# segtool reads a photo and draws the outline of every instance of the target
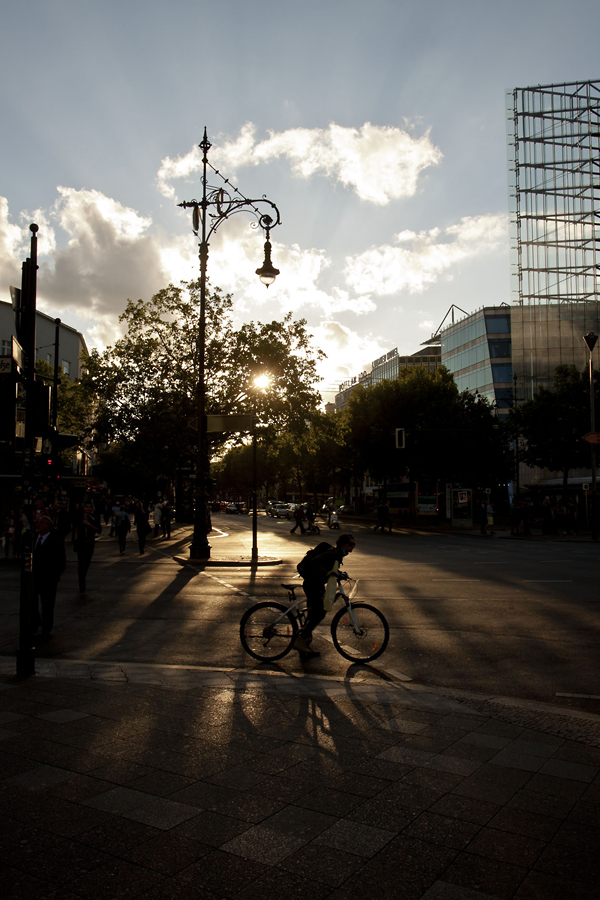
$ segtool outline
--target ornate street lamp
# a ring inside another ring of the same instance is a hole
[[[211,548],[207,538],[212,528],[208,503],[210,468],[207,435],[205,364],[206,287],[209,240],[224,221],[239,212],[248,211],[257,219],[253,226],[262,228],[265,233],[265,258],[262,267],[255,272],[267,287],[273,283],[280,271],[273,267],[270,256],[271,251],[270,230],[281,223],[278,207],[265,197],[253,200],[246,197],[215,169],[208,161],[208,152],[211,146],[205,127],[203,139],[199,146],[203,153],[202,199],[182,202],[179,207],[193,209],[193,232],[199,238],[200,280],[199,366],[197,391],[198,445],[193,539],[190,549],[190,557],[196,559],[209,559]],[[208,183],[208,169],[222,180],[224,186],[213,186]],[[262,211],[261,207],[268,206],[267,211]]]

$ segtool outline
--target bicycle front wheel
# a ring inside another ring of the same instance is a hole
[[[333,642],[339,653],[345,658],[353,662],[369,662],[379,657],[386,649],[389,639],[389,626],[383,614],[376,608],[364,603],[357,603],[352,605],[352,610],[359,629],[357,634],[348,609],[344,607],[340,609],[332,620],[331,631]]]
[[[274,661],[280,659],[290,651],[297,636],[298,626],[296,620],[285,605],[270,601],[258,603],[245,612],[240,623],[240,639],[245,651],[253,657],[262,661]]]

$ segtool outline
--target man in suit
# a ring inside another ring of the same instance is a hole
[[[32,623],[34,634],[41,626],[41,637],[45,639],[49,638],[52,631],[54,620],[54,611],[58,582],[66,566],[66,558],[64,542],[52,527],[51,517],[43,515],[38,520],[36,526],[37,535],[34,542],[32,560],[33,590],[33,600]]]

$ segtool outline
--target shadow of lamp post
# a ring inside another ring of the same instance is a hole
[[[205,127],[203,139],[199,146],[202,151],[202,199],[180,202],[179,207],[193,209],[193,232],[199,238],[200,286],[199,356],[197,395],[198,437],[194,524],[193,536],[189,556],[195,559],[209,559],[211,547],[208,541],[211,525],[208,497],[210,482],[210,463],[207,439],[205,357],[206,296],[208,249],[210,239],[224,221],[239,212],[248,212],[255,217],[254,227],[260,227],[265,234],[264,263],[255,272],[267,287],[274,282],[279,270],[275,269],[271,261],[270,230],[281,223],[278,207],[264,196],[259,199],[248,199],[208,162],[208,152],[211,147]],[[222,181],[222,186],[209,185],[208,180],[208,170]]]

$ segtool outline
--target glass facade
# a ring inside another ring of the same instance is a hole
[[[459,391],[477,392],[496,404],[501,414],[509,408],[512,402],[513,382],[511,334],[511,309],[491,307],[480,310],[441,332],[442,363],[452,372]]]

